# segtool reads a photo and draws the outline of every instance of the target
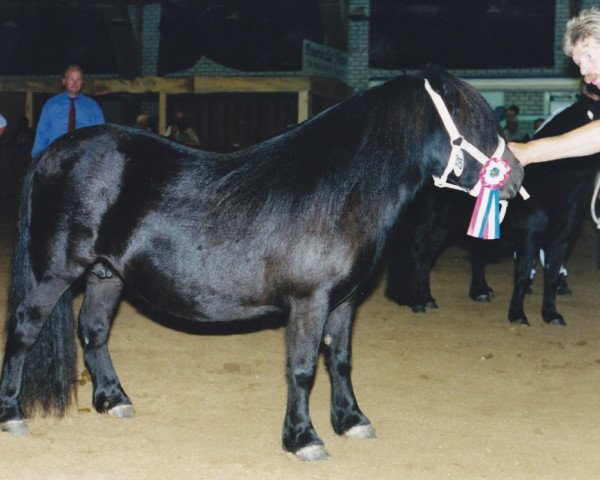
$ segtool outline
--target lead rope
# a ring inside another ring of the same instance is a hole
[[[600,218],[596,214],[596,202],[598,198],[598,195],[600,191],[600,176],[597,176],[593,195],[591,199],[591,206],[590,204],[591,211],[591,215],[593,220],[596,224],[598,230],[600,230]]]
[[[600,218],[596,214],[596,204],[598,199],[598,195],[600,191],[600,176],[597,176],[596,179],[594,191],[591,200],[590,209],[592,218],[596,225],[597,233],[597,269],[600,269]]]

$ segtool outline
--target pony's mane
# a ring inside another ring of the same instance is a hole
[[[470,138],[477,138],[480,143],[480,149],[493,150],[497,144],[497,135],[504,135],[499,123],[491,107],[476,89],[464,80],[434,66],[430,66],[425,71],[425,77],[434,82],[442,81],[442,94],[454,118],[458,118],[463,129],[461,133]],[[477,115],[472,114],[477,111]]]
[[[214,209],[224,215],[228,210],[246,210],[261,209],[265,205],[289,210],[295,214],[318,208],[332,218],[339,218],[352,195],[376,194],[386,186],[381,184],[382,169],[386,170],[388,181],[398,178],[398,169],[403,170],[406,163],[399,158],[389,158],[403,150],[402,141],[417,132],[408,132],[412,119],[422,114],[422,107],[413,99],[415,89],[421,88],[422,80],[415,77],[400,77],[378,87],[362,92],[330,108],[278,137],[230,155],[225,161],[238,166],[221,178],[215,185],[220,200]]]
[[[224,163],[236,166],[214,183],[215,201],[211,217],[230,220],[234,218],[246,225],[259,218],[281,218],[282,222],[302,218],[309,222],[328,223],[314,228],[324,228],[338,222],[356,206],[362,208],[351,215],[373,215],[373,208],[386,208],[381,199],[398,202],[409,199],[422,184],[430,178],[425,172],[427,159],[449,148],[442,131],[431,101],[423,86],[423,76],[400,76],[356,95],[336,105],[280,136],[228,156]],[[499,129],[492,110],[474,88],[451,74],[438,69],[427,69],[425,75],[446,100],[450,109],[466,127],[465,133],[484,140],[485,144],[496,145]],[[429,140],[436,135],[443,145]],[[474,111],[482,114],[468,115]]]

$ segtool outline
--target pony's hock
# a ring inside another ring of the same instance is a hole
[[[391,227],[419,190],[444,173],[451,148],[446,131],[424,87],[424,77],[403,76],[349,98],[281,135],[263,143],[226,155],[196,150],[137,129],[107,125],[76,130],[53,143],[30,169],[24,183],[12,269],[6,344],[0,389],[0,421],[4,430],[26,433],[25,418],[37,409],[62,415],[68,409],[77,381],[75,339],[71,303],[71,288],[83,278],[86,284],[79,320],[85,363],[93,380],[94,409],[121,417],[133,416],[133,407],[116,374],[107,348],[108,333],[124,287],[157,310],[181,319],[203,322],[238,320],[252,321],[273,315],[286,318],[288,396],[282,439],[284,449],[310,461],[326,458],[328,454],[310,419],[308,402],[321,347],[331,382],[331,422],[335,433],[354,438],[372,438],[375,434],[368,418],[360,411],[351,380],[351,325],[363,286],[374,271]],[[499,127],[491,108],[471,86],[446,72],[432,68],[424,73],[430,85],[442,98],[458,129],[478,150],[489,156],[497,148]],[[481,165],[466,152],[461,175],[448,174],[446,181],[470,191],[479,180]],[[504,200],[517,194],[524,173],[518,161],[506,149],[502,154],[512,172],[498,192]]]

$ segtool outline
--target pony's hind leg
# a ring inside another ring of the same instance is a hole
[[[122,388],[111,361],[107,346],[109,331],[121,297],[123,282],[117,275],[107,273],[108,267],[104,266],[100,269],[93,267],[88,273],[84,300],[79,314],[80,334],[83,343],[85,363],[90,372],[93,383],[93,406],[100,413],[108,413],[118,417],[134,417],[135,413],[130,400]]]
[[[70,285],[67,281],[52,277],[47,277],[39,283],[34,280],[32,273],[21,276],[30,279],[23,286],[24,293],[19,293],[20,298],[13,298],[9,311],[6,340],[0,385],[0,429],[16,435],[24,435],[30,432],[25,420],[25,412],[31,413],[36,407],[41,406],[46,413],[53,410],[62,415],[68,405],[75,386],[75,363],[76,355],[73,340],[70,295],[66,293]]]
[[[535,259],[539,248],[533,240],[529,237],[516,246],[516,255],[514,271],[514,282],[512,295],[509,307],[508,320],[514,324],[529,325],[528,319],[524,310],[524,298],[531,282],[531,271],[535,266]]]
[[[545,322],[552,325],[567,326],[564,317],[558,311],[556,305],[556,298],[561,277],[560,272],[561,267],[567,255],[568,243],[564,240],[557,240],[546,247],[545,252],[544,281],[542,307],[542,317]]]
[[[331,420],[334,431],[339,435],[343,435],[353,438],[375,438],[375,432],[368,418],[362,414],[354,394],[351,379],[351,327],[354,311],[354,302],[349,300],[335,308],[330,314],[326,323],[323,338],[325,360],[331,379],[332,388],[331,409]]]

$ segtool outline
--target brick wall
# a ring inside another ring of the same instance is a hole
[[[363,21],[349,20],[349,50],[348,73],[348,84],[357,90],[366,88],[372,75],[369,66],[369,21]],[[369,7],[370,3],[369,0],[350,0],[349,5],[349,11],[363,6],[368,17],[370,13]]]
[[[453,73],[465,78],[473,77],[502,78],[541,77],[567,77],[573,75],[569,68],[570,61],[562,52],[562,40],[565,24],[569,17],[569,0],[556,0],[555,23],[555,64],[553,68],[465,70],[453,70]],[[371,80],[390,78],[402,72],[397,71],[369,69],[369,21],[349,20],[349,41],[348,84],[357,90],[367,88]],[[146,4],[143,9],[143,75],[156,75],[159,33],[160,4]],[[544,100],[546,91],[511,91],[505,91],[505,106],[516,104],[520,106],[522,118],[527,122],[546,113]],[[206,58],[201,58],[195,65],[187,70],[168,76],[213,75],[270,75],[275,73],[279,75],[301,75],[303,72],[243,72],[220,65]],[[349,0],[349,12],[361,6],[369,17],[370,0]],[[582,9],[598,4],[597,0],[581,0]],[[132,8],[131,13],[133,22],[135,25],[135,13]]]

